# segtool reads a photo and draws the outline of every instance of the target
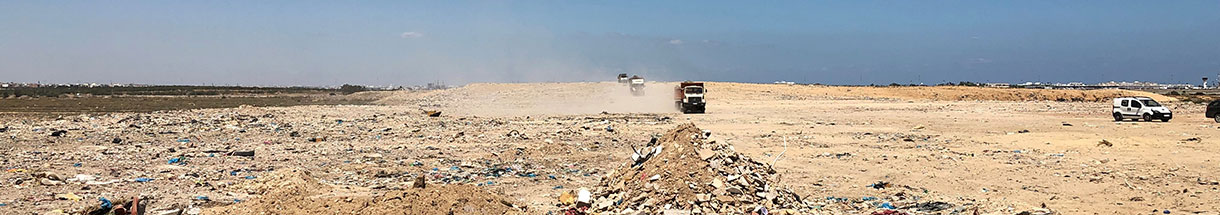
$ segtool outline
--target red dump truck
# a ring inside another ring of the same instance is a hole
[[[704,83],[698,82],[681,82],[675,88],[675,107],[684,113],[704,113],[706,104],[704,98],[705,89],[704,87]]]

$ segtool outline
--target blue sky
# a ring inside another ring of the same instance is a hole
[[[937,83],[948,81],[986,81],[990,82],[1138,80],[1194,84],[1200,77],[1220,74],[1220,1],[772,1],[761,3],[734,1],[357,1],[0,1],[0,81],[276,85],[336,85],[346,83],[385,85],[407,85],[441,81],[454,84],[480,82],[603,81],[618,73],[640,74],[655,80],[706,80],[756,82],[789,81],[836,84]]]

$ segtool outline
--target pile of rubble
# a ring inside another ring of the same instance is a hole
[[[769,164],[753,160],[735,151],[731,145],[706,140],[706,134],[692,124],[684,124],[660,137],[632,156],[633,161],[622,165],[601,180],[599,186],[592,191],[583,190],[576,194],[561,194],[561,204],[571,203],[571,207],[564,212],[569,214],[598,213],[637,214],[677,213],[710,214],[736,214],[749,213],[772,214],[803,214],[813,208],[791,190],[778,185],[779,175]]]

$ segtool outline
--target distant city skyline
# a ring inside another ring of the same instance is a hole
[[[879,1],[794,1],[761,3],[726,1],[619,1],[611,2],[543,1],[343,2],[315,1],[221,1],[187,2],[141,1],[106,2],[0,1],[0,82],[191,84],[282,86],[335,86],[343,84],[398,86],[431,83],[609,81],[618,73],[640,74],[649,79],[666,81],[697,80],[767,83],[778,81],[848,85],[970,82],[1081,82],[1134,81],[1199,84],[1204,76],[1220,81],[1220,2],[1214,1],[929,1],[907,2]]]

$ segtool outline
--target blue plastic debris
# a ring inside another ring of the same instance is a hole
[[[558,185],[553,188],[554,189],[563,189],[563,186],[562,185]]]
[[[234,199],[234,201],[233,199],[234,203],[239,203],[242,201],[239,199]]]
[[[234,170],[230,172],[230,175],[233,176],[237,176],[239,172],[239,170]]]
[[[1165,210],[1164,209],[1163,214],[1170,214],[1170,211],[1169,210]]]
[[[0,203],[0,207],[4,206],[8,206],[7,205],[6,203]]]
[[[172,158],[168,160],[168,164],[172,164],[180,162],[181,159],[179,158]]]
[[[558,179],[553,175],[548,175],[548,178],[551,179]]]
[[[99,197],[99,201],[101,201],[101,207],[103,210],[107,210],[111,208],[112,206],[112,202],[109,200],[103,197]]]
[[[73,166],[76,167],[81,167],[82,165],[82,163],[74,163]]]
[[[257,177],[255,176],[247,176],[243,178],[247,179],[254,179]]]
[[[896,209],[896,207],[892,206],[891,203],[887,202],[881,204],[877,207],[884,209]]]
[[[198,196],[194,199],[206,201],[210,201],[210,199],[206,196]]]
[[[146,178],[143,177],[135,179],[136,182],[148,182],[153,180],[155,179],[150,178]]]
[[[177,142],[182,143],[188,143],[191,141],[188,139],[178,139]]]
[[[873,197],[864,197],[860,199],[863,201],[869,201],[876,200],[879,198]]]
[[[439,169],[438,168],[434,168],[431,170],[435,171],[439,171]]]

